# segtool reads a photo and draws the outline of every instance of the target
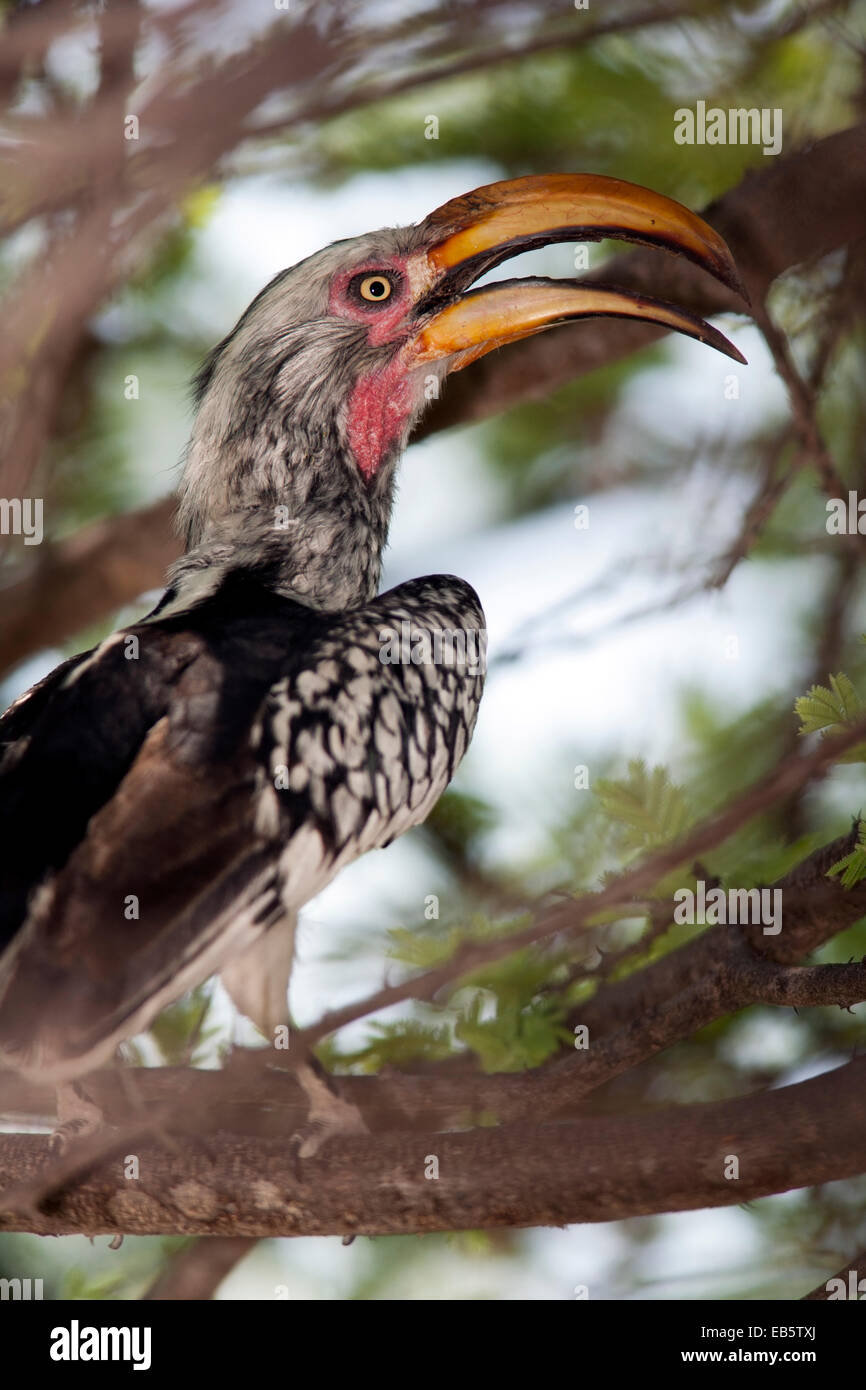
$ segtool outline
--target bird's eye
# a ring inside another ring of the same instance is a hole
[[[371,316],[370,311],[375,311],[393,300],[397,303],[404,289],[404,279],[399,270],[390,268],[379,270],[367,269],[359,270],[340,293],[341,301],[347,305],[354,314],[369,321]]]
[[[370,302],[381,302],[389,298],[392,292],[392,286],[388,278],[382,275],[368,275],[361,280],[358,288],[362,298]]]

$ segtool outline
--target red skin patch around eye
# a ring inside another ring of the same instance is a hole
[[[410,302],[409,286],[407,272],[407,257],[392,257],[387,260],[367,265],[357,265],[335,276],[331,284],[329,299],[329,312],[333,315],[354,320],[367,326],[369,343],[376,346],[386,343],[396,336]],[[346,292],[349,284],[356,276],[365,272],[371,274],[390,269],[400,272],[404,277],[385,303],[371,302],[368,306],[357,303],[349,299]]]
[[[333,277],[329,298],[329,313],[366,325],[369,344],[376,346],[399,340],[404,329],[406,313],[411,304],[407,264],[408,258],[396,256],[367,265],[356,265]],[[358,379],[349,400],[347,427],[349,443],[360,471],[367,482],[372,479],[389,449],[401,435],[411,413],[411,395],[405,369],[398,356],[381,369]],[[398,272],[404,277],[385,304],[361,305],[347,296],[348,285],[358,274],[382,272],[390,269]]]
[[[368,483],[372,479],[391,445],[398,439],[408,420],[411,409],[411,395],[404,366],[394,358],[385,368],[362,377],[355,384],[349,402],[347,425],[349,443],[360,471]]]

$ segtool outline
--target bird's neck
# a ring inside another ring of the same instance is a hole
[[[391,514],[396,456],[368,483],[361,477],[353,460],[338,456],[339,441],[296,437],[251,451],[248,441],[243,454],[224,440],[216,457],[207,442],[193,436],[180,492],[180,518],[187,536],[188,551],[173,567],[169,581],[176,588],[200,589],[207,570],[214,582],[230,570],[246,570],[273,591],[324,611],[338,611],[358,606],[376,595]]]

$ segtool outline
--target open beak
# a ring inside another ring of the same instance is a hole
[[[742,364],[746,359],[719,331],[697,317],[668,303],[610,287],[570,280],[515,279],[472,290],[474,282],[493,267],[516,254],[554,242],[617,239],[652,245],[686,256],[746,299],[745,292],[726,243],[705,221],[675,201],[637,185],[600,175],[551,173],[490,184],[440,206],[420,225],[429,235],[427,264],[431,286],[414,310],[420,328],[409,344],[413,365],[449,358],[448,371],[459,370],[493,349],[569,320],[598,316],[627,317],[657,324],[705,342]]]

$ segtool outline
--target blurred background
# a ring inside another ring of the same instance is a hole
[[[866,3],[542,3],[358,0],[351,5],[246,3],[43,4],[0,4],[0,202],[5,230],[0,269],[5,294],[3,496],[43,497],[45,538],[39,547],[10,535],[0,575],[0,696],[4,705],[55,665],[151,606],[175,546],[168,519],[191,421],[190,377],[269,277],[334,239],[420,219],[445,199],[502,176],[585,169],[638,181],[701,210],[739,187],[757,192],[790,155],[862,122],[866,105]],[[866,693],[862,551],[826,531],[828,478],[865,494],[863,244],[823,236],[811,256],[775,275],[755,320],[730,311],[715,320],[749,359],[744,369],[692,341],[663,339],[525,395],[505,390],[473,418],[470,384],[432,420],[403,463],[383,587],[429,572],[456,572],[476,586],[488,614],[490,670],[475,741],[429,825],[352,867],[304,913],[290,1005],[299,1024],[370,992],[404,968],[436,962],[461,934],[498,929],[492,901],[587,888],[744,787],[798,744],[794,699],[840,670]],[[595,1226],[418,1237],[265,1241],[238,1252],[215,1296],[224,1299],[570,1299],[581,1284],[597,1299],[797,1298],[866,1241],[866,1181],[856,1180],[736,1207]],[[431,1064],[467,1052],[491,1072],[536,1066],[572,1042],[563,1022],[584,984],[553,986],[563,962],[522,952],[433,1005],[405,1006],[345,1028],[320,1054],[342,1070]],[[745,1094],[837,1066],[863,1038],[864,1005],[850,1011],[749,1008],[602,1088],[592,1107],[631,1110]],[[186,1242],[129,1237],[118,1252],[79,1237],[0,1236],[0,1273],[44,1278],[46,1298],[140,1298]],[[845,832],[863,803],[862,765],[851,765],[745,828],[707,859],[709,872],[744,883],[770,882],[815,847]],[[230,1043],[257,1041],[215,984],[173,1009],[127,1059],[215,1066]],[[781,111],[783,150],[768,156],[759,144],[677,144],[674,112],[697,105]],[[569,275],[623,252],[609,245],[548,248],[493,273]],[[825,961],[864,955],[864,922],[823,948]],[[820,195],[803,183],[799,195],[820,220]],[[645,924],[618,923],[619,945]],[[673,928],[665,948],[700,928]],[[39,316],[61,285],[61,309]]]

